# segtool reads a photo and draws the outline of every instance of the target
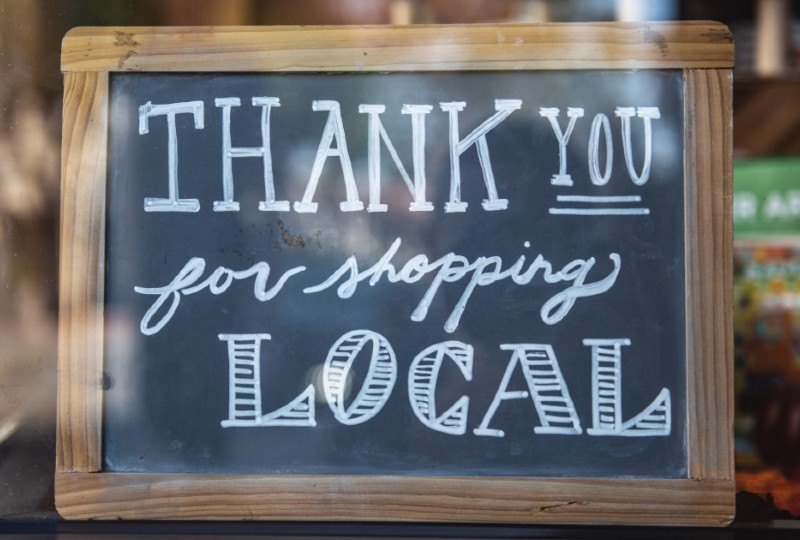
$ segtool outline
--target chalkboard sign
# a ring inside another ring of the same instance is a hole
[[[301,54],[320,63],[306,68],[299,51],[274,51],[295,46],[311,29],[196,31],[81,29],[65,37],[65,145],[58,507],[67,517],[325,519],[625,523],[723,523],[732,513],[730,438],[729,324],[730,164],[730,43],[724,27],[709,24],[610,28],[621,35],[695,35],[697,49],[670,58],[670,45],[639,44],[607,58],[550,69],[538,42],[521,55],[504,44],[556,39],[565,28],[611,40],[596,26],[510,26],[401,29],[315,29],[318,48]],[[464,48],[445,55],[435,36],[449,32]],[[441,64],[403,63],[413,48]],[[724,54],[694,70],[703,46]],[[242,52],[233,44],[249,32],[253,51]],[[403,44],[384,59],[386,35]],[[176,39],[171,61],[156,43]],[[496,47],[474,51],[494,31]]]

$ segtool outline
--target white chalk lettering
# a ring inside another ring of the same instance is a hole
[[[314,388],[311,384],[296,398],[286,405],[271,413],[263,415],[260,371],[261,341],[272,339],[270,334],[262,333],[258,334],[219,334],[218,339],[228,343],[229,378],[229,408],[228,419],[221,422],[222,427],[284,426],[305,427],[316,427],[315,413]]]
[[[467,381],[472,381],[473,346],[457,341],[448,341],[433,345],[423,350],[416,356],[409,369],[408,382],[408,395],[413,412],[424,425],[438,432],[455,435],[465,435],[469,403],[469,397],[463,395],[448,409],[439,416],[436,411],[435,391],[440,371],[445,355],[453,361]]]
[[[413,198],[410,208],[411,211],[428,211],[433,210],[433,205],[426,201],[425,188],[426,181],[424,167],[425,115],[430,113],[432,106],[428,105],[404,105],[402,110],[403,114],[412,114],[412,141],[414,168],[414,179],[413,183],[401,161],[380,119],[379,115],[385,112],[385,105],[379,105],[361,104],[358,112],[368,114],[368,155],[369,197],[368,212],[387,212],[388,206],[380,202],[381,140],[386,147],[400,174]]]
[[[262,147],[233,147],[231,136],[231,108],[242,105],[238,97],[216,98],[215,105],[222,108],[223,166],[223,200],[214,202],[213,207],[214,211],[239,211],[240,207],[239,202],[234,200],[234,190],[232,166],[232,158],[255,157],[263,158],[264,174],[265,200],[259,202],[259,211],[290,211],[289,201],[277,201],[274,183],[270,137],[270,117],[272,107],[280,107],[280,100],[275,97],[252,97],[252,106],[262,108],[261,119]]]
[[[253,290],[255,298],[263,302],[270,300],[278,294],[290,277],[304,271],[304,266],[295,267],[286,271],[271,288],[267,289],[267,283],[271,269],[267,262],[259,262],[244,270],[235,271],[225,267],[219,267],[203,281],[197,284],[207,267],[204,258],[192,257],[167,286],[150,288],[136,286],[134,290],[139,294],[159,296],[141,319],[140,330],[144,335],[153,335],[159,332],[173,316],[183,296],[197,293],[207,288],[213,295],[219,295],[226,291],[234,280],[243,280],[255,276]],[[168,300],[170,302],[164,313],[163,308]]]
[[[512,399],[526,399],[530,394],[542,426],[534,427],[534,432],[538,434],[582,434],[582,428],[564,378],[552,347],[547,344],[502,344],[499,348],[513,352],[497,392],[479,427],[473,430],[474,435],[500,437],[505,435],[504,430],[488,428],[490,423],[495,415],[500,404],[504,401]],[[528,387],[528,391],[509,391],[508,386],[517,364],[521,366],[523,375]]]
[[[176,114],[189,113],[193,115],[194,129],[204,129],[204,107],[202,101],[196,101],[166,104],[153,104],[149,101],[138,108],[139,124],[139,134],[149,134],[149,118],[156,116],[166,116],[168,132],[168,198],[144,198],[144,211],[149,212],[199,212],[200,204],[197,199],[180,199],[178,187],[178,143],[176,125]]]
[[[385,337],[371,330],[355,330],[344,334],[332,345],[322,366],[322,390],[334,418],[344,425],[362,424],[374,418],[388,402],[397,378],[397,364],[392,346]],[[502,403],[509,400],[531,399],[539,421],[532,431],[540,435],[581,435],[583,429],[554,350],[550,344],[517,343],[499,345],[500,350],[512,352],[496,392],[480,424],[472,430],[474,436],[504,438],[505,430],[490,427]],[[316,427],[315,386],[310,384],[290,402],[268,414],[262,414],[261,344],[272,337],[266,333],[248,334],[219,334],[218,339],[228,343],[228,418],[221,422],[222,427]],[[585,431],[591,436],[647,437],[669,435],[671,431],[671,404],[669,389],[662,389],[652,403],[631,419],[624,422],[622,415],[622,366],[621,347],[631,345],[629,338],[613,339],[584,339],[582,343],[592,349],[592,427]],[[441,433],[458,436],[466,435],[470,398],[463,394],[442,414],[437,413],[436,395],[440,372],[446,357],[453,361],[467,382],[473,379],[474,347],[459,341],[445,341],[425,348],[414,357],[407,375],[408,398],[413,413],[424,426]],[[355,398],[350,399],[356,361],[367,347],[369,358],[365,377]],[[517,368],[525,381],[527,390],[508,390]]]
[[[577,120],[579,118],[584,116],[584,109],[569,107],[566,114],[570,118],[566,132],[562,132],[558,119],[560,112],[559,108],[540,107],[539,112],[540,116],[548,118],[559,144],[559,172],[551,177],[551,185],[564,186],[572,186],[573,182],[571,175],[567,173],[567,157],[566,148]]]
[[[317,213],[318,204],[314,199],[324,167],[330,157],[338,157],[346,194],[345,200],[338,203],[342,212],[362,211],[365,205],[360,199],[347,144],[340,103],[332,100],[315,100],[311,102],[313,111],[328,113],[303,196],[291,206],[288,200],[277,200],[271,148],[271,109],[282,106],[279,97],[251,97],[252,106],[261,108],[261,146],[233,147],[231,125],[232,108],[241,106],[240,97],[219,97],[213,101],[222,111],[222,199],[213,202],[213,211],[239,211],[240,203],[234,198],[233,158],[260,157],[263,161],[265,198],[257,204],[261,211],[288,211],[292,208],[298,213]],[[381,155],[384,146],[411,196],[409,210],[413,212],[432,211],[435,206],[428,199],[425,155],[427,134],[426,121],[434,106],[425,104],[403,104],[400,113],[411,116],[411,141],[413,164],[413,177],[403,163],[381,117],[386,111],[385,104],[359,104],[358,112],[367,115],[367,165],[369,192],[368,212],[388,212],[388,205],[381,200]],[[448,199],[444,206],[445,213],[458,213],[467,211],[468,203],[462,200],[461,157],[468,149],[475,146],[487,195],[482,201],[483,209],[489,211],[506,210],[510,200],[499,196],[488,144],[488,134],[523,105],[521,99],[495,99],[495,113],[462,138],[459,130],[460,114],[468,106],[465,101],[439,102],[439,108],[448,114],[448,146],[450,161],[450,177]],[[145,198],[145,211],[150,212],[198,212],[201,205],[197,199],[181,199],[178,193],[178,145],[176,123],[176,114],[193,113],[195,129],[204,129],[203,101],[196,101],[155,105],[149,101],[139,107],[139,134],[149,134],[149,118],[166,115],[168,136],[168,198]],[[626,169],[634,185],[643,186],[649,181],[653,164],[653,120],[662,118],[659,107],[618,106],[613,110],[621,123],[621,138]],[[589,179],[594,186],[605,186],[610,182],[614,168],[614,144],[609,116],[599,111],[594,116],[588,133],[587,160]],[[548,120],[558,144],[559,170],[550,179],[552,186],[574,186],[573,179],[568,171],[567,149],[578,120],[586,114],[583,107],[567,107],[565,128],[559,122],[559,107],[539,107],[538,114]],[[641,216],[650,214],[649,208],[607,208],[555,207],[548,211],[552,215],[601,216]],[[635,164],[631,124],[634,117],[642,118],[643,139],[635,151],[644,153],[642,163],[638,171]],[[606,147],[601,160],[601,141]]]
[[[549,213],[555,215],[568,215],[619,216],[624,215],[633,216],[648,215],[650,212],[649,208],[641,207],[621,207],[602,206],[600,207],[570,207],[550,208]],[[636,195],[626,196],[594,196],[572,195],[557,195],[557,202],[587,203],[592,204],[620,204],[624,203],[641,202],[641,196]]]
[[[487,191],[488,199],[483,200],[482,206],[486,211],[505,210],[508,206],[508,200],[499,198],[490,159],[486,135],[510,115],[513,111],[521,108],[522,101],[517,99],[497,99],[495,103],[496,113],[476,128],[464,138],[460,139],[459,132],[458,113],[466,107],[466,102],[448,102],[440,103],[441,110],[449,113],[450,181],[450,199],[445,205],[445,212],[465,212],[469,203],[461,201],[460,155],[473,145],[477,144],[478,157]]]
[[[644,185],[649,180],[652,157],[652,119],[660,119],[660,110],[656,107],[639,107],[635,109],[632,107],[617,107],[614,114],[621,119],[622,129],[622,138],[624,154],[627,170],[632,181],[639,186]],[[631,118],[635,115],[643,119],[644,125],[644,160],[641,173],[637,173],[633,161],[633,154],[631,142]]]
[[[627,421],[622,420],[622,362],[621,347],[631,345],[630,339],[584,339],[583,344],[591,347],[592,365],[592,401],[593,427],[586,430],[589,435],[634,437],[651,436],[668,436],[671,431],[671,403],[669,389],[663,388],[651,404],[633,418]]]
[[[426,200],[425,150],[426,140],[426,132],[425,123],[426,115],[431,112],[433,106],[427,105],[421,105],[407,104],[402,106],[401,113],[407,115],[411,115],[412,125],[412,156],[414,167],[414,184],[413,201],[409,206],[410,211],[432,211],[434,207],[432,203]]]
[[[346,201],[340,202],[340,208],[343,212],[358,211],[363,210],[364,206],[359,198],[345,136],[339,103],[335,101],[322,100],[312,102],[312,110],[317,111],[329,111],[328,117],[312,168],[311,175],[302,200],[294,202],[294,210],[299,213],[316,213],[319,204],[312,201],[324,165],[328,158],[334,156],[338,157],[341,165],[346,191]],[[335,138],[337,148],[330,148]]]
[[[550,325],[560,322],[569,312],[577,299],[601,294],[609,290],[615,283],[621,266],[620,256],[614,252],[608,255],[614,266],[610,273],[596,282],[585,282],[596,261],[593,257],[586,260],[576,259],[568,263],[559,272],[553,272],[552,264],[539,254],[524,271],[527,258],[522,254],[514,264],[502,271],[503,259],[497,256],[479,257],[471,262],[463,256],[450,253],[430,263],[425,255],[412,256],[399,273],[391,262],[400,247],[401,239],[397,238],[379,261],[366,270],[359,272],[356,257],[352,256],[327,279],[321,283],[303,290],[306,294],[321,292],[333,286],[341,279],[347,276],[337,289],[338,296],[343,299],[352,297],[359,283],[368,280],[371,286],[375,285],[385,276],[389,283],[414,283],[426,274],[436,272],[434,278],[411,316],[411,320],[418,322],[425,320],[429,308],[442,284],[457,282],[472,274],[459,300],[454,307],[444,326],[445,331],[452,334],[457,328],[461,317],[476,287],[491,285],[499,281],[510,278],[518,285],[528,285],[541,269],[544,282],[551,284],[569,282],[570,286],[554,295],[543,304],[540,313],[542,321]]]
[[[224,427],[258,425],[262,414],[261,393],[260,362],[260,341],[272,339],[270,334],[262,333],[260,334],[219,334],[217,339],[228,342],[229,382],[228,419],[220,423]]]
[[[348,299],[354,295],[360,282],[367,281],[374,287],[384,278],[390,283],[415,283],[433,272],[434,277],[410,317],[415,322],[423,321],[440,287],[445,283],[456,283],[469,277],[461,296],[444,324],[445,331],[451,333],[455,331],[470,299],[478,286],[485,287],[508,278],[520,286],[529,284],[539,272],[546,284],[568,283],[567,287],[554,294],[544,302],[540,310],[541,320],[549,325],[557,324],[565,318],[579,298],[586,298],[607,292],[616,282],[621,266],[621,258],[616,252],[607,255],[614,266],[609,273],[596,281],[586,281],[596,262],[595,258],[571,260],[555,273],[552,263],[539,254],[531,262],[524,253],[506,269],[500,256],[480,257],[471,262],[465,257],[451,252],[432,262],[423,254],[412,256],[398,272],[392,262],[403,241],[398,237],[381,258],[366,270],[360,271],[356,257],[351,256],[323,282],[303,289],[304,294],[320,293],[341,282],[336,289],[339,298]],[[254,276],[254,295],[257,300],[264,302],[272,299],[279,293],[289,278],[306,270],[305,266],[294,267],[286,271],[270,289],[266,286],[271,271],[270,264],[261,261],[244,270],[234,270],[220,266],[200,282],[207,265],[203,258],[194,257],[190,259],[169,284],[161,287],[134,287],[136,293],[158,296],[142,318],[139,328],[144,335],[152,335],[160,331],[173,316],[183,296],[194,294],[206,289],[214,295],[223,294],[234,281],[247,279]]]
[[[336,419],[343,424],[354,425],[366,422],[380,412],[390,396],[396,380],[397,368],[394,351],[386,338],[375,332],[368,330],[356,330],[343,335],[330,349],[323,368],[323,388],[328,404]],[[357,395],[347,407],[345,401],[346,395],[345,390],[354,362],[366,344],[372,344],[368,369],[365,379]]]
[[[588,149],[588,159],[590,178],[593,184],[599,186],[606,185],[610,179],[613,165],[613,145],[610,124],[608,117],[602,113],[598,113],[593,120],[591,128]],[[605,171],[601,176],[600,172],[599,149],[601,129],[604,136],[606,150]]]

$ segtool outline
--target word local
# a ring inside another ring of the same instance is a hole
[[[328,116],[303,196],[291,206],[289,201],[277,199],[272,166],[270,123],[272,109],[281,106],[278,97],[252,97],[252,106],[261,108],[261,147],[232,147],[231,108],[242,106],[238,97],[215,98],[215,105],[222,110],[222,199],[213,203],[214,212],[239,211],[241,205],[235,200],[232,160],[236,158],[257,157],[263,160],[265,197],[258,205],[260,211],[290,211],[290,207],[299,213],[316,213],[318,205],[313,199],[327,158],[337,157],[341,166],[347,199],[339,204],[342,212],[363,211],[364,204],[359,197],[347,144],[339,103],[331,100],[312,101],[312,110],[327,112]],[[386,212],[388,207],[381,202],[381,142],[386,147],[412,197],[409,210],[413,212],[432,211],[435,207],[426,197],[425,144],[426,137],[425,118],[434,108],[430,104],[405,104],[400,113],[411,117],[413,180],[404,166],[380,118],[387,108],[381,104],[361,104],[357,110],[368,117],[368,148],[369,212]],[[491,164],[487,134],[523,105],[520,99],[497,99],[494,104],[496,112],[463,138],[459,135],[459,112],[465,110],[466,102],[443,102],[438,105],[449,117],[450,184],[448,201],[443,205],[446,213],[465,212],[468,204],[461,200],[460,156],[472,147],[476,147],[488,198],[481,203],[485,211],[507,210],[508,200],[499,197]],[[179,197],[177,114],[193,114],[194,129],[204,129],[204,103],[200,101],[163,104],[149,102],[139,107],[139,134],[149,134],[151,117],[166,116],[168,133],[168,198],[144,198],[144,210],[148,212],[199,212],[200,200]],[[623,148],[627,171],[634,184],[641,186],[649,180],[652,155],[652,120],[661,118],[658,107],[617,107],[614,114],[620,119]],[[598,113],[592,120],[588,149],[589,172],[592,183],[599,186],[607,184],[611,177],[613,164],[613,145],[610,122],[606,114]],[[567,170],[567,146],[577,120],[584,116],[584,108],[573,107],[567,108],[567,130],[560,128],[558,108],[542,107],[538,113],[550,122],[559,147],[559,170],[551,177],[551,184],[559,186],[573,186],[573,181]],[[635,116],[642,118],[644,126],[644,157],[641,171],[635,169],[631,141],[631,119]],[[606,145],[605,167],[601,172],[600,155],[601,138]]]
[[[385,337],[371,330],[355,330],[342,335],[330,348],[322,370],[322,383],[325,399],[336,420],[345,425],[361,424],[375,417],[389,400],[397,378],[397,364],[394,351]],[[548,344],[517,343],[499,345],[511,355],[500,384],[480,424],[472,431],[475,436],[504,437],[503,430],[489,426],[503,401],[531,398],[540,422],[533,431],[538,434],[582,434],[581,424],[552,346]],[[587,435],[635,437],[666,436],[671,433],[671,402],[669,389],[663,388],[652,402],[629,421],[622,418],[622,347],[632,344],[628,338],[614,339],[584,339],[583,344],[591,348],[592,400],[592,427],[587,430]],[[271,339],[270,334],[219,334],[219,340],[227,342],[229,367],[229,388],[228,419],[221,422],[222,427],[316,426],[315,387],[312,383],[289,404],[263,415],[261,400],[260,354],[262,341]],[[444,359],[454,362],[467,382],[472,380],[474,347],[459,341],[445,341],[426,348],[415,357],[410,366],[407,378],[410,406],[421,423],[434,431],[459,436],[466,434],[470,397],[462,396],[444,412],[437,412],[436,389]],[[346,404],[353,382],[353,366],[357,358],[369,357],[366,376],[350,405]],[[516,370],[521,371],[529,390],[514,391],[507,389]],[[370,351],[365,356],[359,353],[366,348]]]

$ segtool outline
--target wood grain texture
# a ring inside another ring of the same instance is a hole
[[[688,70],[685,74],[685,133],[686,247],[687,357],[689,472],[690,478],[733,479],[733,305],[732,158],[732,76],[731,70]]]
[[[725,481],[591,479],[559,479],[344,476],[192,475],[118,474],[58,474],[56,480],[57,505],[63,516],[76,519],[95,517],[106,519],[200,519],[239,520],[243,519],[341,521],[399,521],[605,524],[722,525],[732,520],[733,482]]]
[[[105,188],[108,115],[108,73],[70,73],[65,75],[62,156],[61,243],[60,277],[58,397],[57,430],[57,471],[99,471],[101,464],[101,386],[103,339]]]
[[[467,25],[385,27],[322,26],[318,27],[170,27],[78,28],[72,30],[63,38],[61,64],[63,71],[320,71],[377,71],[597,69],[684,68],[728,68],[733,66],[733,39],[726,26],[711,22],[681,22],[677,23],[622,23]]]
[[[384,28],[177,28],[75,29],[65,37],[61,63],[66,73],[62,165],[62,231],[56,505],[67,518],[335,520],[529,523],[719,525],[731,521],[734,510],[732,442],[732,375],[731,72],[727,69],[686,69],[685,131],[687,363],[689,480],[638,479],[494,478],[130,474],[102,473],[101,442],[106,161],[109,71],[317,71],[689,68],[727,68],[732,65],[733,49],[728,29],[715,23],[652,24],[521,25]]]

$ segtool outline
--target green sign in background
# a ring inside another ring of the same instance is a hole
[[[785,235],[800,235],[800,158],[773,158],[769,159],[737,160],[734,164],[734,194],[733,207],[734,233],[735,237]]]

